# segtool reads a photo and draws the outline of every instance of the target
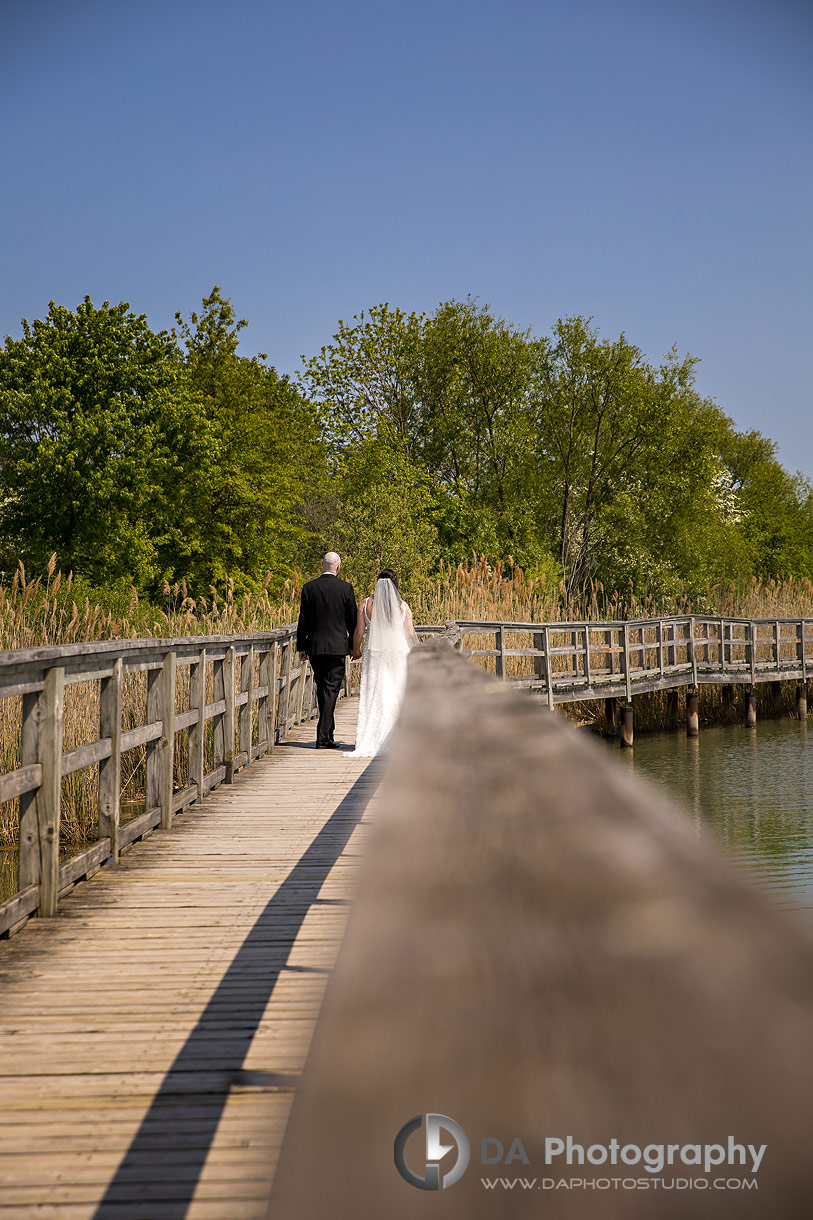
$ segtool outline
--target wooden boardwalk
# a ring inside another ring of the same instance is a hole
[[[261,1220],[292,1098],[304,1064],[326,981],[341,942],[380,768],[332,751],[313,752],[314,722],[293,729],[282,745],[178,818],[172,835],[158,832],[63,898],[55,920],[33,920],[11,941],[0,944],[0,1220]],[[354,740],[355,699],[337,707],[337,737]]]

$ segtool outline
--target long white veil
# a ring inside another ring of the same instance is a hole
[[[409,646],[404,629],[404,617],[401,600],[394,584],[390,578],[379,578],[373,594],[373,605],[365,647],[373,652],[409,652]]]

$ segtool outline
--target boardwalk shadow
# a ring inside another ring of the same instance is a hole
[[[120,1220],[125,1208],[138,1207],[139,1214],[162,1220],[184,1220],[232,1087],[292,1088],[296,1078],[273,1073],[243,1071],[244,1061],[277,981],[285,966],[303,921],[327,877],[360,820],[379,779],[379,764],[374,763],[359,777],[259,916],[220,982],[197,1023],[167,1073],[92,1220]]]

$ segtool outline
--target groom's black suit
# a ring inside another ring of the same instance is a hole
[[[345,658],[350,651],[356,623],[357,607],[352,586],[335,575],[324,573],[318,578],[307,582],[302,589],[297,634],[297,652],[306,652],[314,672],[319,710],[316,747],[327,747],[333,742],[334,728],[334,711],[345,669]]]

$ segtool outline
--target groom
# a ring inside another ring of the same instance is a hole
[[[321,576],[306,583],[302,589],[297,634],[297,648],[301,662],[308,658],[314,671],[319,715],[317,728],[316,749],[340,749],[339,744],[334,741],[334,710],[345,671],[345,658],[351,650],[351,643],[356,625],[357,611],[355,596],[351,585],[338,577],[341,561],[336,552],[328,552],[323,558]]]

